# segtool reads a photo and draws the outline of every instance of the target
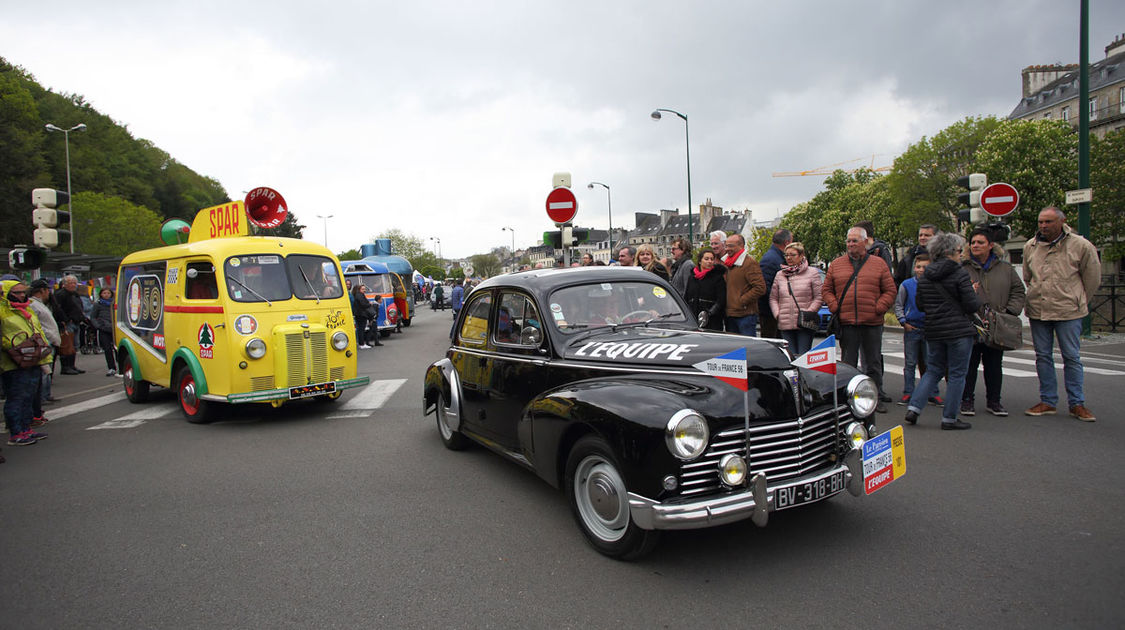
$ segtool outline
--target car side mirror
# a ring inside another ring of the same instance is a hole
[[[521,332],[520,341],[521,345],[534,346],[538,346],[541,341],[541,334],[538,328],[527,326]]]

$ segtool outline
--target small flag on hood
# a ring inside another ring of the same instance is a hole
[[[792,365],[831,374],[836,374],[836,339],[834,335],[829,335],[825,340],[791,362]]]
[[[747,352],[745,347],[694,364],[695,368],[743,391],[748,391],[747,362]]]

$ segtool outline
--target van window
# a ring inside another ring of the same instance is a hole
[[[390,282],[388,274],[362,273],[364,274],[348,274],[347,278],[351,280],[353,287],[361,285],[367,287],[367,293],[371,293],[383,295],[392,293]]]
[[[196,261],[187,263],[184,295],[185,299],[218,299],[218,290],[215,269],[210,261]]]
[[[227,293],[234,301],[243,302],[284,301],[294,296],[309,300],[343,297],[343,287],[335,263],[329,258],[322,256],[296,254],[286,257],[274,254],[256,254],[229,257],[224,266]]]
[[[292,291],[299,299],[314,299],[337,298],[343,295],[342,284],[335,265],[331,260],[323,256],[307,255],[291,255],[286,258],[286,265],[289,275]]]

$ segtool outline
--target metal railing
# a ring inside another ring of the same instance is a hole
[[[1125,329],[1125,281],[1117,275],[1104,276],[1101,286],[1090,301],[1089,308],[1091,315],[1091,328],[1096,331],[1107,332],[1116,332]]]

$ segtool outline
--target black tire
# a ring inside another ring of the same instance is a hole
[[[342,396],[342,391],[336,391],[332,393],[320,395],[315,397],[316,401],[323,404],[333,403],[337,401]]]
[[[381,338],[386,338],[390,336],[392,331],[390,330],[379,330],[379,334]]]
[[[131,359],[129,353],[123,353],[118,363],[122,377],[124,389],[130,402],[136,404],[144,403],[148,400],[150,388],[150,384],[147,381],[134,379],[134,369],[131,363]]]
[[[615,559],[630,560],[639,558],[651,551],[659,540],[659,531],[641,529],[632,521],[629,509],[628,493],[611,448],[604,440],[596,436],[585,436],[577,442],[568,454],[564,487],[574,518],[587,540],[598,552]]]
[[[194,377],[187,366],[183,365],[177,371],[172,383],[175,389],[180,408],[188,422],[199,424],[204,424],[213,422],[216,404],[196,397]]]
[[[411,319],[413,318],[407,318],[402,321],[402,325],[408,328],[411,324]]]
[[[456,429],[460,426],[459,418],[450,413],[446,404],[446,396],[442,393],[438,395],[436,412],[435,413],[439,435],[444,446],[451,450],[457,451],[464,450],[468,445],[468,439]]]

